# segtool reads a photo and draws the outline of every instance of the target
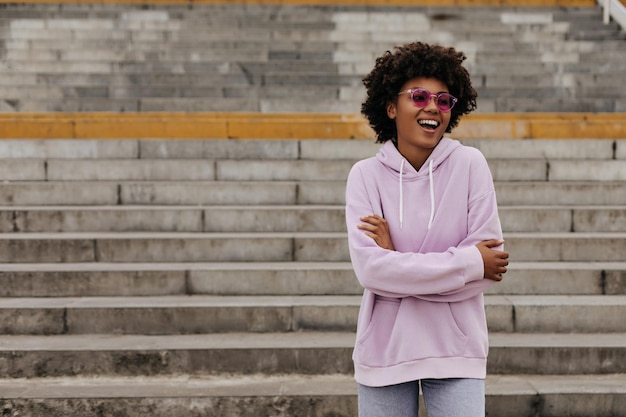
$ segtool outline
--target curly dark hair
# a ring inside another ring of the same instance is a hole
[[[367,91],[367,96],[361,107],[361,113],[366,117],[377,136],[376,142],[381,143],[398,138],[395,122],[387,116],[387,104],[396,102],[400,89],[408,80],[419,77],[435,78],[444,83],[448,88],[450,93],[458,99],[456,104],[451,111],[451,118],[446,133],[450,133],[458,124],[460,117],[476,109],[476,100],[477,94],[471,84],[469,73],[461,64],[467,58],[463,53],[452,48],[417,42],[395,47],[393,53],[388,51],[382,56],[376,59],[375,65],[371,72],[362,79]]]

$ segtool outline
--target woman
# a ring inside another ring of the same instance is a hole
[[[368,94],[361,110],[378,136],[376,141],[384,144],[376,156],[356,163],[349,174],[346,195],[346,212],[351,260],[357,277],[364,288],[353,356],[358,387],[359,417],[416,417],[418,412],[418,395],[420,384],[429,417],[485,417],[484,387],[488,342],[483,292],[502,277],[508,264],[508,254],[500,249],[503,242],[492,176],[485,159],[479,151],[444,136],[458,124],[460,117],[476,109],[476,94],[467,71],[462,65],[465,56],[456,50],[417,42],[401,46],[377,59],[374,68],[363,80]]]

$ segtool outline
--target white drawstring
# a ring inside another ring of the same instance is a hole
[[[429,230],[431,226],[434,218],[435,205],[434,196],[433,175],[432,173],[433,165],[433,161],[431,158],[429,165],[429,172],[430,192],[430,196],[431,208],[429,221],[428,226]]]
[[[399,179],[399,217],[400,229],[402,229],[403,223],[403,171],[405,160],[403,157],[401,160]]]

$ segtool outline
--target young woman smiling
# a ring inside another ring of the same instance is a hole
[[[378,58],[373,69],[363,80],[368,94],[361,110],[378,136],[376,142],[383,143],[377,155],[356,163],[349,174],[346,192],[346,218],[351,259],[356,275],[364,289],[357,329],[357,338],[353,355],[360,417],[417,417],[420,386],[429,417],[484,417],[486,364],[488,344],[483,292],[502,278],[508,264],[508,254],[502,250],[503,241],[492,177],[486,161],[480,152],[445,136],[458,124],[460,117],[476,109],[476,94],[467,71],[462,65],[465,56],[454,49],[417,42],[398,47]]]

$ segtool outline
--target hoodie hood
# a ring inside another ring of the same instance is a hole
[[[418,171],[402,156],[392,141],[387,141],[380,149],[376,156],[377,160],[381,162],[388,170],[393,175],[397,176],[399,190],[398,217],[401,229],[403,224],[404,211],[403,190],[405,181],[413,181],[428,178],[429,182],[430,212],[428,227],[430,229],[436,210],[435,203],[433,173],[456,149],[462,146],[459,142],[445,137],[442,138],[426,161]]]

